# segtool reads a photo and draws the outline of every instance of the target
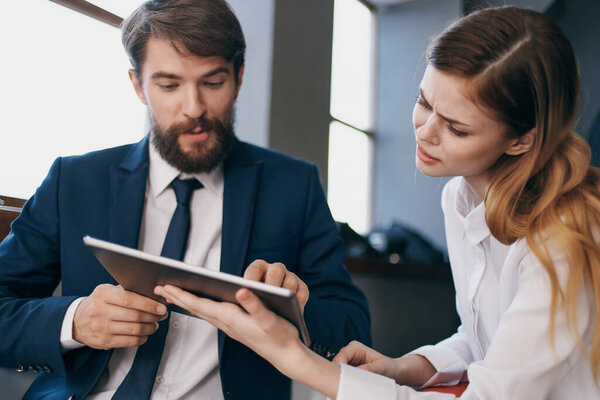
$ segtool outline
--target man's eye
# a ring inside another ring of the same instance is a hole
[[[213,82],[207,81],[209,82],[205,82],[205,86],[213,88],[217,88],[222,86],[224,82],[222,81],[217,81]]]
[[[159,84],[160,87],[165,90],[171,90],[175,89],[178,85],[176,84]]]

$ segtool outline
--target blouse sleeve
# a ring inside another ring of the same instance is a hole
[[[455,395],[432,392],[418,392],[407,386],[397,385],[394,380],[383,376],[379,375],[357,368],[342,364],[341,367],[341,375],[336,400],[363,400],[367,399],[388,400],[449,400],[456,399]]]
[[[537,400],[548,399],[572,367],[585,357],[569,329],[565,315],[559,301],[554,328],[554,342],[550,341],[549,332],[551,289],[549,276],[531,252],[519,266],[517,291],[508,309],[501,318],[495,335],[483,360],[472,362],[468,368],[469,386],[460,399],[467,400],[501,399],[524,400]],[[454,395],[435,392],[418,392],[409,387],[398,385],[391,379],[343,364],[337,400],[371,399],[398,400],[437,399],[441,400],[454,399]],[[591,315],[592,305],[586,290],[581,290],[577,307],[577,330],[585,340],[593,327]],[[579,385],[585,393],[585,386],[594,385],[591,374],[582,374],[581,381],[569,389],[576,399]],[[568,274],[566,261],[554,259],[561,285],[566,281]],[[459,338],[460,332],[435,347],[439,348],[429,355],[433,361],[443,357],[439,347],[442,343],[446,346]],[[414,352],[427,356],[427,346]]]
[[[457,385],[463,378],[468,366],[474,360],[471,352],[467,337],[461,326],[455,334],[435,345],[427,345],[419,348],[408,354],[417,354],[427,358],[430,363],[434,366],[437,372],[422,386],[427,387],[437,385]]]
[[[584,356],[570,329],[560,301],[558,301],[554,327],[554,341],[551,342],[549,333],[551,294],[551,286],[548,274],[533,253],[529,253],[519,265],[517,291],[508,309],[502,316],[489,348],[483,360],[472,363],[468,369],[469,387],[462,397],[466,399],[488,399],[503,398],[532,400],[547,399],[555,387],[578,361]],[[591,311],[592,307],[587,293],[582,284],[576,310],[577,323],[576,330],[584,339],[592,326]],[[563,257],[554,260],[560,284],[563,288],[568,278],[568,265]],[[583,385],[594,385],[581,376]]]

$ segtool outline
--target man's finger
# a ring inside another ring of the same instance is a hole
[[[106,313],[107,317],[114,321],[128,322],[147,323],[153,323],[165,319],[167,315],[162,316],[155,314],[123,307],[111,305],[110,309]]]
[[[264,260],[255,260],[248,266],[244,274],[244,278],[260,282],[264,281],[268,265]]]
[[[288,272],[284,265],[280,263],[276,263],[269,265],[269,266],[266,272],[266,275],[264,279],[264,283],[276,286],[281,287]]]
[[[133,323],[129,322],[111,321],[110,332],[112,335],[123,336],[148,336],[156,332],[158,328],[158,322],[148,323]]]
[[[117,348],[121,348],[141,346],[148,340],[148,336],[141,336],[119,335],[115,335],[112,339],[109,345],[104,349]]]
[[[297,292],[299,288],[300,281],[296,275],[290,272],[288,272],[285,276],[281,285],[281,287],[288,289],[294,293],[298,293]]]
[[[166,314],[167,310],[166,306],[156,301],[135,293],[123,289],[119,287],[115,287],[106,293],[104,299],[106,303],[122,307],[129,309],[136,310],[148,313],[162,316],[162,315]]]
[[[301,280],[299,280],[298,291],[297,289],[296,295],[300,304],[303,310],[309,298],[309,290],[307,285]]]

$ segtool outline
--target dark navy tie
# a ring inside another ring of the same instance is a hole
[[[138,348],[132,367],[114,395],[112,400],[145,399],[149,399],[151,394],[155,378],[162,355],[166,336],[168,331],[169,317],[159,323],[159,327],[155,333],[149,336],[148,341]],[[176,196],[177,206],[170,223],[162,249],[161,256],[178,260],[182,260],[185,253],[190,225],[190,209],[189,204],[194,191],[204,186],[197,179],[182,180],[176,178],[171,184]]]

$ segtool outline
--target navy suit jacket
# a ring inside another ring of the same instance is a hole
[[[56,160],[46,178],[13,224],[11,232],[0,245],[0,366],[33,369],[41,373],[26,394],[25,399],[63,399],[75,394],[77,399],[83,399],[94,386],[108,362],[111,352],[86,347],[60,354],[60,332],[64,314],[72,301],[79,297],[89,295],[99,283],[116,283],[82,243],[83,235],[90,235],[137,249],[148,175],[148,137],[139,143]],[[224,164],[224,190],[221,271],[241,276],[247,265],[256,259],[283,263],[309,286],[310,297],[305,309],[305,317],[311,339],[324,344],[334,351],[354,339],[370,343],[368,308],[364,296],[352,283],[343,264],[344,249],[326,203],[316,168],[309,163],[236,140],[232,153]],[[219,331],[219,366],[225,399],[289,398],[290,382],[258,355]],[[53,291],[62,279],[62,297],[51,297]]]

